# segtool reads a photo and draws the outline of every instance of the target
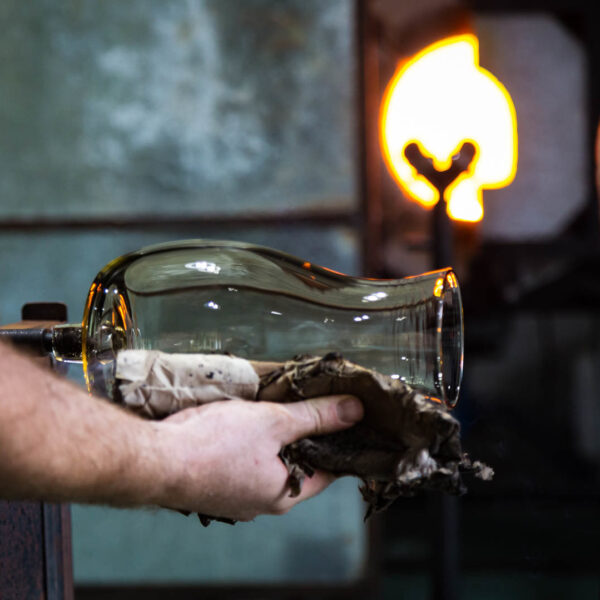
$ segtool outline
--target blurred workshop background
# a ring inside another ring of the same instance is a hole
[[[158,510],[124,510],[75,505],[71,507],[75,598],[312,598],[489,600],[598,598],[600,594],[600,327],[600,254],[594,147],[600,107],[600,8],[579,0],[419,0],[189,0],[165,3],[158,0],[3,2],[0,7],[0,324],[18,321],[24,302],[65,301],[71,322],[80,320],[89,285],[100,268],[117,256],[156,242],[193,238],[241,240],[269,246],[344,273],[374,277],[403,277],[431,269],[431,215],[400,189],[386,167],[379,145],[379,113],[384,91],[398,63],[437,40],[469,29],[480,41],[480,64],[502,82],[513,99],[518,125],[518,169],[510,186],[483,192],[484,218],[478,223],[454,223],[455,265],[463,292],[466,339],[464,385],[458,409],[466,451],[495,467],[494,482],[466,481],[470,493],[448,504],[426,495],[400,501],[366,524],[356,480],[344,479],[284,517],[261,517],[251,524],[201,526],[195,518]],[[69,376],[81,383],[81,375],[72,367]]]

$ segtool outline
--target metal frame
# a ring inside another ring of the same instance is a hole
[[[0,501],[0,597],[33,600],[73,600],[73,590],[70,517],[69,506],[56,504],[32,502]]]
[[[10,232],[47,231],[85,231],[102,229],[135,230],[166,230],[197,227],[202,228],[214,227],[235,229],[267,226],[334,225],[360,226],[359,215],[357,211],[345,209],[337,210],[299,210],[286,213],[273,212],[238,215],[215,214],[206,216],[187,215],[183,217],[154,214],[105,216],[101,218],[81,216],[64,217],[18,218],[0,219],[0,231]]]

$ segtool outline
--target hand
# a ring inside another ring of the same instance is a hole
[[[278,456],[282,447],[304,437],[328,433],[348,428],[363,417],[362,404],[353,396],[331,396],[287,404],[234,400],[212,403],[196,408],[186,409],[156,424],[166,484],[159,492],[157,504],[204,514],[241,520],[250,520],[260,514],[284,514],[296,504],[321,492],[335,479],[333,475],[320,471],[304,481],[301,494],[291,499],[287,484],[288,472]]]

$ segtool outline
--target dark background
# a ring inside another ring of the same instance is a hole
[[[440,581],[439,564],[447,560],[453,577],[446,596],[473,599],[594,599],[600,597],[600,399],[596,377],[600,369],[600,272],[594,150],[600,103],[599,9],[574,2],[472,1],[469,6],[454,2],[211,0],[175,3],[86,1],[22,3],[10,0],[0,6],[0,320],[14,322],[24,301],[66,300],[72,320],[79,320],[89,283],[106,261],[152,242],[198,237],[246,240],[278,248],[318,264],[352,274],[394,278],[429,270],[432,250],[430,215],[403,197],[384,168],[377,146],[377,115],[383,89],[399,58],[467,24],[480,36],[481,64],[497,75],[514,98],[519,128],[519,171],[511,187],[484,193],[485,221],[474,227],[456,226],[455,259],[465,306],[466,346],[464,386],[457,412],[466,450],[495,467],[493,483],[467,481],[469,493],[453,505],[450,523],[458,533],[446,552],[440,552],[440,505],[430,496],[400,501],[365,529],[352,483],[301,509],[300,515],[233,529],[202,530],[180,517],[89,507],[72,507],[76,597],[128,596],[163,597],[174,587],[181,597],[319,597],[430,598]],[[275,556],[286,548],[298,572],[257,556]],[[197,562],[210,555],[210,573]]]

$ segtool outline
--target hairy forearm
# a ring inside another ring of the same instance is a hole
[[[79,387],[59,377],[8,347],[2,346],[0,356],[0,496],[7,498],[61,500],[116,504],[125,506],[155,503],[164,485],[165,465],[158,445],[158,424],[142,420],[101,399],[92,397]]]
[[[285,512],[298,502],[320,492],[334,479],[332,475],[316,472],[297,497],[289,497],[287,470],[278,456],[282,447],[301,438],[345,429],[362,418],[363,408],[355,397],[333,396],[286,404],[229,399],[225,402],[217,401],[179,412],[162,421],[147,421],[101,399],[92,397],[75,385],[57,376],[7,347],[0,349],[0,498],[62,500],[127,506],[156,505],[239,519],[250,519],[259,514]]]

